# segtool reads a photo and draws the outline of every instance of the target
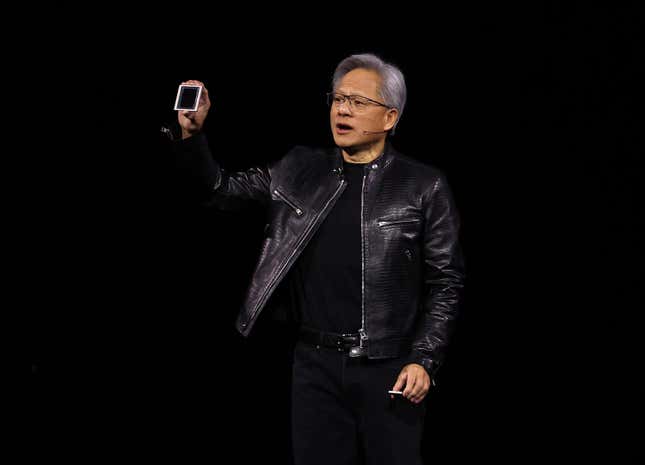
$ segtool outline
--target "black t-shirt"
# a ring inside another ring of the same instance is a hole
[[[361,303],[361,194],[365,165],[343,162],[343,168],[347,186],[305,249],[295,265],[292,283],[297,311],[300,316],[302,325],[323,331],[343,333],[356,333],[361,327],[362,320]]]

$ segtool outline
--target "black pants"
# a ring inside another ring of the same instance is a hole
[[[421,442],[426,403],[414,404],[399,395],[392,400],[387,391],[391,389],[406,362],[402,359],[372,360],[365,358],[350,358],[348,354],[332,348],[320,347],[298,342],[294,353],[292,399],[292,430],[294,461],[295,465],[381,465],[421,465]]]

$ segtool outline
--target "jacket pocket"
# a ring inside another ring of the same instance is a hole
[[[388,220],[380,220],[376,223],[380,228],[394,227],[402,225],[421,223],[421,217],[409,217],[407,218],[403,218]]]
[[[278,198],[283,201],[293,209],[298,216],[302,216],[304,214],[304,210],[301,208],[292,200],[282,192],[278,189],[276,187],[273,191],[274,195]]]

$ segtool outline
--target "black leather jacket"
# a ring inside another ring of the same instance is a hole
[[[400,154],[387,144],[384,153],[366,166],[362,190],[362,334],[369,358],[386,358],[406,355],[434,375],[441,362],[457,314],[464,277],[463,263],[458,242],[459,218],[451,192],[443,174],[435,168]],[[261,202],[268,208],[269,218],[259,259],[236,323],[237,329],[246,337],[260,314],[346,186],[342,170],[342,156],[339,149],[324,150],[296,147],[282,158],[264,167],[255,167],[242,172],[230,173],[220,167],[211,155],[205,135],[199,134],[174,144],[178,154],[205,185],[208,203],[221,209],[233,209],[251,200]]]

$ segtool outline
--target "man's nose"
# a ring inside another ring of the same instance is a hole
[[[342,115],[347,115],[351,114],[351,110],[350,105],[348,100],[346,100],[341,103],[337,105],[337,114]]]

